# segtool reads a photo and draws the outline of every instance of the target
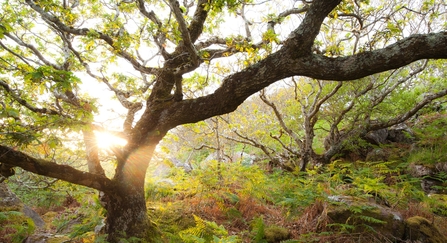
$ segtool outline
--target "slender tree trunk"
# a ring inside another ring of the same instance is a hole
[[[314,124],[316,123],[312,122],[312,118],[313,119],[303,108],[303,114],[305,114],[304,124],[305,136],[302,146],[301,151],[302,151],[301,162],[301,166],[300,171],[305,172],[306,168],[314,153],[312,146],[313,144],[313,140],[315,136],[314,133]]]
[[[306,168],[311,158],[311,153],[308,149],[304,149],[302,153],[300,164],[301,166],[300,171],[302,172],[306,171]]]

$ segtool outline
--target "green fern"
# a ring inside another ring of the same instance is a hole
[[[326,225],[330,228],[334,228],[332,227],[339,229],[340,232],[344,232],[347,233],[353,231],[355,228],[355,226],[351,224],[345,223],[333,223]]]
[[[237,242],[237,237],[227,237],[228,233],[223,226],[219,226],[214,222],[207,221],[195,215],[193,215],[196,225],[197,226],[186,229],[178,233],[183,242],[188,243],[194,243],[225,242],[230,242],[227,240],[235,240],[231,242]]]
[[[186,240],[187,236],[193,236],[201,238],[205,235],[206,231],[206,224],[204,220],[199,217],[193,214],[196,225],[195,227],[189,228],[180,232],[180,237],[185,240]]]
[[[376,218],[365,215],[358,215],[357,217],[363,221],[367,223],[374,224],[385,224],[388,222],[380,220]]]
[[[265,225],[262,217],[258,217],[252,220],[252,232],[254,233],[253,242],[258,243],[264,243],[268,242],[265,239]]]

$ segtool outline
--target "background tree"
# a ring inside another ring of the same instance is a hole
[[[153,240],[157,237],[148,220],[144,195],[144,179],[147,168],[157,145],[170,129],[234,111],[248,97],[277,81],[291,76],[305,76],[317,79],[342,81],[358,79],[376,73],[401,67],[421,59],[446,58],[445,4],[428,1],[407,3],[327,0],[301,1],[256,1],[210,0],[184,1],[181,6],[174,0],[163,2],[137,0],[133,1],[26,1],[3,1],[0,29],[0,62],[1,68],[0,89],[2,100],[0,163],[9,168],[17,166],[34,173],[90,187],[103,192],[107,211],[106,230],[109,242],[117,242],[118,238],[135,236]],[[120,120],[122,128],[118,134],[127,140],[126,146],[113,148],[116,164],[114,175],[106,176],[93,137],[93,131],[108,128],[109,124],[97,125],[94,120],[104,109],[87,89],[96,89],[97,80],[106,86],[124,108],[125,114]],[[73,146],[64,137],[83,137],[88,171],[70,166],[48,157],[26,153],[34,146],[45,144],[56,149]],[[184,97],[186,87],[209,86],[208,94],[198,97]],[[208,76],[212,70],[219,81],[218,87],[210,85],[207,78],[188,79],[196,72]],[[242,31],[230,31],[236,23],[241,23]],[[430,22],[429,28],[416,28],[422,22]],[[258,17],[264,9],[269,9],[269,15]],[[368,31],[378,26],[383,26],[376,31]],[[417,31],[407,31],[415,26]]]
[[[406,121],[431,102],[446,95],[445,79],[437,77],[443,72],[440,60],[429,64],[424,61],[396,70],[370,76],[362,79],[363,82],[355,82],[347,83],[293,78],[267,95],[265,91],[260,92],[259,98],[264,104],[258,104],[253,100],[244,104],[242,108],[231,114],[235,123],[238,124],[236,117],[243,114],[247,116],[258,116],[254,119],[262,120],[264,116],[269,116],[263,123],[269,123],[270,127],[264,128],[246,121],[238,126],[232,125],[227,129],[227,139],[246,144],[260,149],[274,165],[291,170],[299,169],[304,172],[308,163],[319,164],[328,164],[333,157],[343,151],[353,150],[366,144],[365,139],[379,145],[386,142],[387,130],[384,138],[371,137],[370,133],[388,128]],[[425,83],[430,79],[431,85]],[[232,134],[228,130],[234,130]]]

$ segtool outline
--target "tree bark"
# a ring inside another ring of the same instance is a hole
[[[152,158],[155,149],[162,136],[161,137],[155,136],[149,142],[149,144],[139,146],[131,151],[128,155],[118,156],[118,164],[123,165],[118,167],[113,180],[113,190],[109,190],[105,195],[105,199],[107,214],[105,231],[108,235],[107,242],[119,242],[120,238],[136,237],[154,242],[160,237],[156,227],[151,223],[147,213],[146,203],[144,189],[144,185],[147,168]],[[124,162],[119,160],[125,160]]]
[[[151,223],[147,213],[146,202],[145,200],[144,189],[140,187],[136,187],[131,183],[125,182],[117,184],[114,191],[106,194],[107,203],[106,207],[107,213],[105,232],[108,234],[107,241],[112,243],[119,242],[121,238],[137,237],[138,238],[148,240],[154,242],[159,239],[160,235],[155,226]],[[141,181],[138,177],[135,181]]]

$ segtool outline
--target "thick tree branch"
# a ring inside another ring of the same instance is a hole
[[[285,69],[290,71],[296,75],[300,75],[320,79],[341,81],[354,80],[374,74],[404,66],[421,59],[432,59],[447,58],[447,32],[412,35],[382,49],[357,54],[345,57],[331,58],[321,55],[314,54],[306,57],[294,59]]]
[[[23,168],[23,169],[33,173],[62,180],[76,184],[96,189],[105,192],[113,190],[112,187],[112,181],[105,176],[93,174],[75,169],[67,165],[61,165],[56,163],[41,159],[34,158],[22,152],[14,150],[14,149],[6,146],[0,145],[0,163]]]
[[[207,12],[206,7],[209,1],[207,0],[199,0],[197,4],[197,8],[196,9],[192,20],[188,28],[191,41],[193,44],[198,39],[201,34],[202,33],[205,21],[208,15],[208,10]]]
[[[163,118],[170,122],[166,123],[169,128],[182,124],[196,122],[214,116],[234,111],[246,98],[278,80],[293,76],[305,76],[318,79],[344,81],[354,80],[374,74],[404,66],[421,59],[428,59],[447,58],[447,32],[420,35],[413,35],[385,48],[369,52],[361,53],[346,57],[332,58],[314,54],[304,55],[298,58],[290,59],[288,47],[284,47],[279,51],[259,62],[239,72],[228,76],[213,94],[195,99],[178,102],[162,113]],[[182,113],[175,111],[182,110]]]

